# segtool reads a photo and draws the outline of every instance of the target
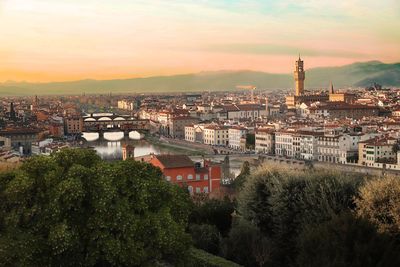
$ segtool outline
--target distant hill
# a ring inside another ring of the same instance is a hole
[[[15,82],[8,82],[0,84],[0,95],[66,94],[99,93],[129,93],[160,92],[189,92],[211,90],[211,91],[232,90],[238,85],[252,84],[256,86],[260,89],[288,89],[293,87],[293,78],[292,74],[275,74],[252,71],[218,71],[216,72],[203,72],[195,74],[188,74],[168,76],[159,76],[144,78],[101,80],[83,80],[67,82],[37,83]],[[331,80],[336,87],[364,87],[376,82],[389,87],[396,86],[400,86],[400,63],[392,64],[387,64],[377,61],[369,61],[371,62],[356,63],[338,67],[323,67],[306,70],[306,88],[326,88]]]

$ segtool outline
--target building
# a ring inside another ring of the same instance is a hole
[[[346,164],[350,162],[354,163],[358,157],[358,145],[359,141],[363,138],[363,134],[349,134],[333,133],[329,133],[318,137],[318,161],[334,163]]]
[[[199,119],[188,116],[178,116],[170,118],[169,117],[168,124],[168,135],[174,138],[184,139],[185,137],[185,127],[191,125],[198,122],[198,120]]]
[[[299,58],[295,63],[294,77],[295,83],[295,96],[300,96],[304,94],[304,83],[305,77],[304,64],[303,59],[302,61],[299,54]]]
[[[279,131],[275,132],[275,154],[279,156],[292,157],[294,156],[293,146],[294,136],[295,132],[293,131],[286,130],[284,131]]]
[[[21,156],[26,155],[31,155],[32,151],[32,143],[37,141],[39,131],[35,129],[27,128],[9,128],[0,131],[0,147],[4,148],[8,150],[11,149],[19,152]]]
[[[185,140],[191,142],[203,143],[204,141],[204,127],[206,126],[199,124],[195,124],[193,125],[185,126]]]
[[[329,102],[343,102],[351,104],[355,102],[356,98],[356,95],[354,94],[349,93],[345,92],[335,92],[334,89],[332,82],[330,83],[329,96]]]
[[[383,137],[375,137],[358,143],[359,159],[358,164],[371,167],[383,167],[378,164],[393,164],[397,162],[396,158],[397,154],[392,147],[397,143],[397,139],[385,136]]]
[[[64,127],[63,123],[58,123],[54,122],[49,125],[49,133],[51,136],[58,137],[63,137],[64,135]]]
[[[229,140],[228,143],[230,148],[237,150],[242,150],[241,143],[241,138],[246,136],[247,132],[247,129],[243,127],[237,126],[238,127],[233,127],[229,128],[228,132],[228,136]]]
[[[229,144],[229,128],[225,126],[213,125],[209,125],[205,127],[204,128],[204,137],[203,135],[204,144],[213,145],[224,146],[228,146]]]
[[[79,116],[70,116],[64,119],[64,128],[65,126],[64,132],[67,134],[77,134],[82,133],[83,129],[83,118]]]
[[[324,102],[329,100],[329,96],[325,93],[306,94],[304,90],[305,89],[304,85],[305,77],[304,63],[300,57],[295,63],[294,77],[295,83],[295,95],[290,95],[286,97],[286,104],[289,109],[294,109],[299,105],[303,103],[309,104],[315,102]]]
[[[199,193],[210,193],[219,190],[220,186],[222,171],[220,164],[213,164],[212,162],[205,160],[195,163],[186,155],[152,155],[149,163],[160,168],[165,179],[170,182],[183,187],[187,187],[190,194]]]
[[[296,132],[293,136],[293,157],[297,159],[312,161],[317,159],[317,155],[318,149],[317,150],[318,137],[324,134],[322,132],[308,131],[296,131]]]
[[[275,132],[273,129],[265,128],[260,128],[255,130],[255,149],[257,153],[270,154],[274,154],[275,152]]]
[[[315,118],[322,118],[326,117],[342,119],[340,118],[347,118],[360,119],[364,117],[370,117],[379,115],[379,107],[375,106],[371,106],[358,104],[351,104],[344,102],[330,102],[308,108],[311,116]]]
[[[123,100],[119,100],[117,103],[117,107],[118,109],[127,110],[131,111],[135,109],[135,103],[133,101]]]
[[[131,145],[127,144],[124,144],[122,147],[122,158],[124,161],[128,159],[133,159],[134,157],[134,153],[135,147]]]

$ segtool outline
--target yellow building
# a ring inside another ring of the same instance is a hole
[[[332,102],[341,102],[350,103],[354,103],[356,98],[355,94],[348,93],[344,92],[335,92],[333,86],[332,82],[330,83],[329,96],[329,101]]]

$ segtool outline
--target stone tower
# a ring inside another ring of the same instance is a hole
[[[134,159],[134,151],[135,147],[131,145],[128,144],[127,146],[126,144],[122,146],[122,158],[124,161],[128,159]]]
[[[295,95],[298,96],[303,95],[304,91],[304,82],[305,78],[304,63],[301,59],[299,54],[299,59],[296,61],[295,66],[294,76],[295,82]]]

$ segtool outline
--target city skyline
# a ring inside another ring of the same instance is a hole
[[[107,1],[81,1],[13,0],[0,1],[0,27],[2,34],[0,45],[0,82],[10,80],[40,82],[77,80],[86,78],[99,79],[129,78],[223,70],[253,70],[274,73],[288,73],[292,69],[293,59],[299,52],[308,59],[306,68],[343,65],[355,62],[377,60],[390,63],[400,61],[400,34],[397,30],[400,25],[400,5],[396,0],[372,1],[346,1],[331,3],[327,1],[237,1],[175,1],[167,3],[163,1],[115,1],[111,4]]]

